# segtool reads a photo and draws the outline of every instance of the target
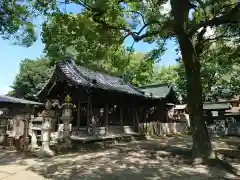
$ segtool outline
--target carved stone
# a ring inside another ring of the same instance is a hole
[[[70,96],[68,96],[65,98],[65,102],[62,106],[62,115],[61,119],[63,122],[63,138],[62,145],[65,147],[71,147],[70,130],[70,125],[73,118],[72,115],[73,107],[74,107],[72,103],[71,104],[71,100]]]

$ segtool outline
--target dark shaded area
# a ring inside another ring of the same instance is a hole
[[[23,154],[25,153],[21,152],[14,151],[16,150],[13,148],[7,148],[9,149],[0,149],[0,166],[4,165],[15,164],[17,160],[18,161],[21,160],[28,159],[28,157]]]

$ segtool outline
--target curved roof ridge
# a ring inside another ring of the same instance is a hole
[[[142,90],[141,90],[136,87],[135,87],[128,82],[125,82],[122,78],[114,76],[112,76],[102,72],[92,70],[83,66],[77,66],[75,62],[72,58],[66,58],[61,61],[56,62],[54,73],[58,72],[56,71],[56,68],[60,68],[59,69],[69,81],[71,81],[78,86],[83,86],[101,89],[106,90],[110,90],[119,92],[123,93],[132,94],[140,96],[147,97]],[[40,94],[46,88],[48,88],[49,84],[52,83],[51,79],[54,78],[54,74],[53,74],[51,78],[48,81],[43,88],[38,94]]]

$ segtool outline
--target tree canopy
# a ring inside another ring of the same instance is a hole
[[[38,100],[35,96],[42,88],[49,77],[50,77],[51,73],[51,67],[49,66],[50,62],[49,60],[43,58],[41,59],[33,60],[27,59],[23,60],[20,65],[20,71],[18,75],[17,75],[13,84],[12,87],[13,90],[9,92],[9,95],[11,95],[15,97],[23,98],[31,100]]]
[[[239,83],[240,83],[238,74],[240,73],[239,70],[240,66],[239,65],[239,53],[235,47],[224,44],[217,43],[211,50],[206,52],[205,54],[201,56],[201,78],[203,90],[203,95],[204,101],[217,101],[222,98],[231,99],[235,95],[239,93]],[[175,87],[179,94],[186,100],[187,96],[186,81],[184,74],[185,72],[183,67],[183,63],[181,61],[175,65],[168,67],[163,66],[159,69],[158,74],[155,81],[162,83],[172,83]]]

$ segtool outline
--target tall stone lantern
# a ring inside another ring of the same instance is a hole
[[[42,126],[41,131],[41,137],[42,145],[40,149],[39,156],[53,156],[54,154],[54,152],[50,149],[49,144],[50,146],[50,135],[52,128],[52,120],[54,116],[54,111],[52,109],[52,104],[50,100],[47,100],[46,104],[45,105],[45,109],[42,114],[43,118]]]
[[[61,106],[62,110],[62,114],[61,119],[63,122],[63,145],[67,147],[70,147],[71,146],[70,131],[70,125],[73,118],[72,114],[73,112],[74,105],[71,102],[71,98],[68,94],[65,99],[65,103]]]

